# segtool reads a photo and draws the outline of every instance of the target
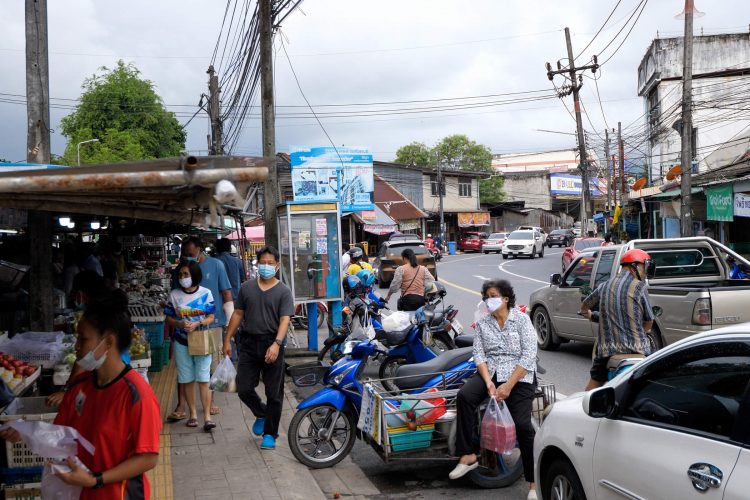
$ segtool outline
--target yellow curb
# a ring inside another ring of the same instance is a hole
[[[151,486],[151,492],[153,500],[173,500],[173,483],[171,461],[171,443],[170,426],[166,424],[166,417],[172,407],[172,402],[176,380],[176,370],[174,361],[170,360],[167,366],[160,372],[154,374],[151,383],[160,405],[161,417],[163,423],[160,439],[160,447],[159,460],[155,469],[147,473]]]

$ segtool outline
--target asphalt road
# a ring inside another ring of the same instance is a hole
[[[447,290],[446,303],[455,305],[459,310],[458,319],[469,333],[477,303],[481,300],[480,293],[482,282],[487,279],[499,277],[510,280],[514,287],[518,304],[527,304],[532,291],[547,285],[550,274],[560,271],[562,250],[546,248],[544,258],[503,260],[498,254],[465,254],[445,257],[438,264],[438,279],[445,284]],[[380,490],[384,498],[421,498],[428,499],[461,498],[469,495],[473,498],[512,499],[525,498],[527,485],[522,479],[511,487],[498,490],[481,490],[464,481],[451,482],[447,477],[454,464],[419,461],[412,462],[384,464],[370,447],[358,441],[355,445],[351,455],[354,461]],[[555,383],[558,393],[569,394],[579,391],[583,388],[588,378],[591,350],[590,344],[571,343],[562,345],[558,352],[539,351],[540,362],[547,372],[542,380]],[[298,390],[302,398],[312,392]],[[390,306],[395,308],[396,297],[391,297]],[[386,290],[379,290],[384,296]]]

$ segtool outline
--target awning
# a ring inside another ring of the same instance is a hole
[[[372,234],[381,235],[389,234],[395,232],[398,228],[397,223],[380,209],[377,204],[374,211],[374,218],[364,218],[362,212],[352,212],[351,215],[354,220],[363,226],[363,230]]]
[[[265,237],[265,226],[254,226],[250,227],[244,227],[245,238],[249,240],[256,241],[264,241]],[[224,238],[231,240],[240,240],[240,231],[235,231]]]
[[[375,175],[374,179],[375,181],[375,204],[394,221],[402,221],[426,218],[426,214],[415,205],[394,186]]]
[[[681,196],[681,189],[674,189],[668,191],[652,195],[644,198],[657,199],[669,199]],[[704,190],[700,187],[691,187],[691,194],[701,193]]]

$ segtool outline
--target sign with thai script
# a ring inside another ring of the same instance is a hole
[[[733,188],[731,184],[706,189],[707,207],[707,220],[724,221],[733,221],[734,205],[733,192]]]
[[[734,216],[743,217],[750,217],[750,196],[745,194],[740,193],[736,193],[734,199]]]

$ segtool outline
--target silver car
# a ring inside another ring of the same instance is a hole
[[[482,245],[482,253],[487,254],[493,252],[501,253],[504,242],[508,236],[508,233],[492,233],[485,239]]]

